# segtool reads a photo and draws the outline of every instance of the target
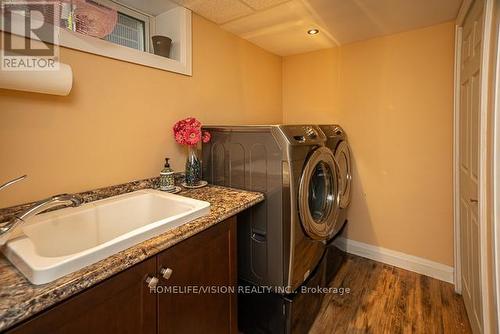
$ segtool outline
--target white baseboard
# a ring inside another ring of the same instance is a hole
[[[414,272],[450,283],[454,284],[454,268],[446,265],[415,256],[392,250],[340,237],[333,241],[335,245],[348,253],[352,254],[390,265]]]

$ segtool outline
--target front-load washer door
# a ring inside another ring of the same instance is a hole
[[[341,196],[340,203],[340,207],[343,209],[347,208],[350,203],[351,197],[351,183],[352,179],[351,168],[351,156],[349,146],[347,141],[341,141],[338,145],[335,151],[335,158],[338,163],[339,167],[340,179],[340,192]]]
[[[317,240],[327,240],[334,230],[340,206],[340,177],[338,164],[331,150],[325,147],[320,147],[314,151],[309,157],[303,170],[300,182],[298,199],[299,205],[299,212],[302,225],[307,235],[311,238]]]

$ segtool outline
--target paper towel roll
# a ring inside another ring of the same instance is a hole
[[[59,62],[59,70],[53,71],[4,71],[0,70],[0,88],[33,92],[46,94],[67,96],[70,92],[72,87],[73,77],[71,66]]]

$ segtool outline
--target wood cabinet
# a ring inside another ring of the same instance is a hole
[[[229,287],[236,287],[236,218],[232,217],[104,281],[78,294],[8,331],[8,333],[49,333],[53,334],[66,333],[128,333],[132,334],[167,333],[237,333],[236,296]],[[155,294],[151,292],[146,280],[152,277],[159,279]]]
[[[156,308],[156,296],[150,293],[149,289],[144,282],[145,277],[156,272],[156,258],[151,258],[138,264],[71,298],[15,328],[7,333],[48,333],[55,334],[70,333],[74,334],[101,333],[128,333],[132,334],[141,333],[147,334],[156,332],[157,313]]]
[[[162,279],[165,288],[177,288],[179,293],[158,293],[158,329],[160,334],[204,333],[237,333],[236,314],[236,293],[231,293],[225,289],[229,286],[236,288],[236,258],[235,245],[236,237],[234,228],[227,228],[232,222],[227,222],[215,226],[199,235],[163,252],[157,256],[159,269],[172,269],[172,276],[167,280]],[[209,289],[208,293],[199,290],[200,288]]]

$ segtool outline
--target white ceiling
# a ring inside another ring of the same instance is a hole
[[[457,15],[462,0],[173,0],[179,4],[218,24],[223,28],[269,51],[282,56],[312,51],[339,45],[437,24],[454,19]],[[310,28],[320,28],[320,34],[311,36],[306,33]]]

